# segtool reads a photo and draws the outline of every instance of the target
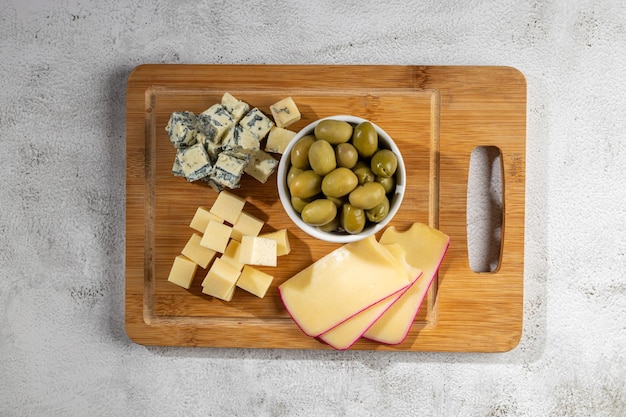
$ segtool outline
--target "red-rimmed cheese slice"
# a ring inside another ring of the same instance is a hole
[[[407,288],[412,282],[412,278],[407,271],[388,250],[371,236],[362,240],[341,246],[284,282],[278,288],[281,299],[292,318],[305,334],[316,337],[381,301]]]
[[[408,263],[422,271],[422,276],[364,333],[363,337],[379,342],[389,344],[398,344],[403,342],[407,335],[425,296],[435,276],[449,245],[449,237],[440,231],[421,223],[414,223],[406,232],[399,232],[393,227],[387,228],[380,239],[380,244],[388,244],[397,243],[405,249],[407,255],[406,259]]]
[[[390,296],[363,311],[319,336],[320,339],[336,349],[343,350],[350,348],[376,320],[396,302],[399,298],[409,288]],[[422,274],[421,270],[410,265],[406,260],[406,251],[398,244],[392,244],[388,245],[384,245],[395,258],[399,264],[403,265],[412,278],[412,285],[414,285],[415,280],[419,279]]]

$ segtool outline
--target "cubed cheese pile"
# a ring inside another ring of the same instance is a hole
[[[176,155],[172,169],[174,175],[185,177],[190,182],[201,180],[205,181],[218,192],[227,188],[234,189],[240,187],[241,176],[245,173],[264,184],[278,166],[278,160],[269,153],[282,154],[290,141],[297,133],[286,128],[302,117],[292,97],[288,97],[277,102],[270,106],[273,120],[257,108],[250,108],[249,104],[226,92],[220,101],[198,115],[190,111],[173,112],[165,129],[176,151]],[[266,148],[262,149],[264,139]]]
[[[179,255],[175,258],[168,277],[169,281],[186,289],[190,288],[198,267],[208,270],[202,283],[203,293],[226,301],[232,300],[236,286],[263,299],[274,277],[254,266],[277,266],[277,257],[290,253],[290,247],[286,229],[260,234],[265,223],[244,210],[246,200],[227,191],[221,191],[210,208],[202,207],[198,208],[190,223],[190,227],[195,230]]]

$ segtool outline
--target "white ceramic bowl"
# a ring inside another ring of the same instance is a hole
[[[382,129],[370,120],[378,134],[380,148],[387,148],[394,152],[398,160],[398,165],[396,173],[396,189],[390,197],[390,205],[389,212],[385,219],[378,223],[368,223],[362,232],[355,234],[350,234],[346,232],[325,232],[314,226],[309,225],[302,220],[299,213],[292,207],[290,195],[286,180],[289,169],[291,165],[290,156],[292,148],[302,137],[313,133],[315,128],[320,121],[328,119],[345,121],[355,126],[362,122],[369,120],[354,116],[346,115],[337,115],[324,118],[311,123],[299,131],[287,147],[280,160],[277,173],[277,185],[280,199],[284,209],[292,221],[302,230],[312,237],[329,242],[340,243],[347,243],[363,239],[383,229],[392,219],[400,207],[404,196],[406,185],[406,168],[399,149],[391,137]]]

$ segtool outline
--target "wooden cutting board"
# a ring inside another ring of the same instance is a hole
[[[450,249],[405,342],[393,347],[361,339],[351,348],[355,350],[424,351],[472,351],[493,352],[510,350],[517,345],[522,333],[525,184],[526,83],[522,74],[510,67],[248,65],[140,65],[130,74],[127,87],[126,274],[126,329],[130,338],[141,345],[266,348],[330,349],[326,344],[304,335],[286,313],[275,288],[288,278],[338,246],[308,237],[297,229],[282,210],[275,186],[275,174],[263,186],[247,175],[235,193],[247,199],[245,210],[265,221],[264,232],[287,227],[293,252],[280,258],[276,268],[262,268],[276,279],[263,300],[238,289],[230,303],[202,295],[200,283],[206,272],[200,268],[189,291],[166,281],[173,261],[193,232],[188,225],[198,206],[211,206],[217,194],[203,182],[191,183],[170,173],[175,154],[164,129],[171,112],[188,110],[199,113],[218,101],[226,91],[269,114],[269,105],[291,95],[302,113],[302,120],[289,128],[296,130],[321,117],[348,114],[364,117],[383,127],[397,142],[408,168],[407,191],[402,207],[391,224],[403,230],[413,222],[425,222],[451,236]],[[496,146],[501,153],[503,183],[503,211],[501,249],[498,270],[488,273],[474,273],[469,266],[466,220],[468,174],[470,155],[477,146]]]

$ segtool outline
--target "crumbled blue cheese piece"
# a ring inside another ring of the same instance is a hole
[[[276,126],[283,128],[285,128],[301,119],[301,115],[295,103],[291,97],[287,97],[270,106],[270,110],[274,119]]]
[[[237,123],[242,119],[242,118],[250,109],[249,105],[245,102],[234,97],[230,93],[226,92],[221,99],[221,103],[228,111]]]
[[[193,112],[187,111],[180,112],[173,112],[165,128],[168,135],[173,146],[178,149],[183,149],[191,146],[196,143],[196,136],[197,130],[196,126],[197,122],[197,117]]]
[[[263,150],[257,150],[250,153],[250,158],[244,171],[247,174],[251,176],[261,183],[265,183],[267,180],[276,169],[278,165],[279,161]]]
[[[197,116],[198,124],[197,122],[198,130],[204,133],[209,140],[219,144],[227,130],[236,123],[235,120],[226,107],[221,104],[215,104]]]
[[[210,175],[210,179],[218,185],[224,187],[233,189],[238,188],[241,177],[247,164],[247,160],[239,158],[226,152],[221,152]]]
[[[254,108],[245,115],[239,123],[245,129],[247,129],[254,133],[259,141],[263,139],[267,135],[274,124],[270,119],[257,108]]]
[[[177,152],[177,158],[180,164],[182,171],[189,182],[198,180],[207,176],[211,173],[211,164],[207,152],[201,144],[197,143],[189,148],[182,149]]]
[[[254,133],[240,125],[235,125],[228,130],[223,141],[223,148],[229,150],[239,150],[243,152],[248,152],[260,149],[260,141]]]

